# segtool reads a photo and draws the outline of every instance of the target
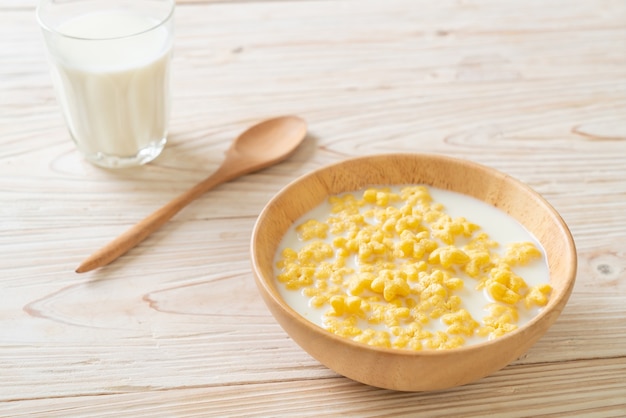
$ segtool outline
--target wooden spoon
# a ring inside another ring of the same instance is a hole
[[[76,269],[77,274],[86,272],[110,263],[137,245],[164,224],[187,205],[204,193],[220,184],[241,176],[270,166],[286,158],[302,141],[306,134],[306,122],[297,116],[284,116],[267,120],[251,127],[240,135],[226,152],[226,157],[221,166],[210,176],[157,210],[121,235],[91,255]]]

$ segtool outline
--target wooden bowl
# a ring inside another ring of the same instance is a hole
[[[331,369],[354,380],[377,387],[405,391],[422,391],[443,389],[469,383],[499,370],[526,352],[548,329],[556,320],[567,302],[575,281],[577,259],[575,246],[568,228],[557,212],[538,194],[522,183],[503,173],[471,162],[443,156],[418,154],[388,154],[355,158],[322,168],[300,178],[288,185],[269,202],[260,215],[254,228],[251,241],[251,257],[256,283],[265,302],[276,319],[293,340],[312,356]],[[434,350],[414,351],[373,347],[332,334],[301,316],[282,299],[277,287],[273,266],[278,245],[292,223],[333,194],[358,190],[370,185],[392,185],[396,184],[424,184],[465,194],[479,199],[504,211],[524,225],[542,244],[547,256],[553,290],[548,304],[538,315],[515,331],[490,341],[448,350]]]

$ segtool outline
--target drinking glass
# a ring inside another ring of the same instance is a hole
[[[37,8],[37,19],[42,29],[51,69],[52,83],[70,135],[77,147],[90,162],[110,168],[134,166],[147,163],[158,156],[166,145],[170,110],[170,66],[173,42],[175,0],[41,0]]]

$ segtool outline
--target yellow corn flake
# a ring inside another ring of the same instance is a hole
[[[449,277],[444,279],[444,284],[447,289],[451,291],[455,290],[459,290],[463,288],[464,286],[464,281],[461,279],[457,277]]]
[[[376,204],[380,206],[386,206],[389,204],[390,198],[389,194],[381,191],[382,192],[377,192],[376,197]]]
[[[384,258],[383,255],[385,255],[387,251],[387,247],[385,243],[374,240],[367,242],[363,242],[359,243],[358,252],[358,257],[360,261],[365,262],[372,262]]]
[[[311,267],[304,267],[294,264],[284,270],[284,273],[278,275],[277,278],[279,281],[285,284],[287,288],[292,290],[301,288],[313,284],[313,277],[315,273],[315,269]]]
[[[280,269],[286,268],[296,260],[297,260],[298,255],[297,251],[294,250],[290,248],[285,248],[281,253],[281,257],[282,258],[277,261],[276,266]]]
[[[415,206],[417,202],[425,204],[429,204],[433,201],[429,191],[427,187],[419,185],[417,186],[406,186],[401,189],[400,194],[402,199]]]
[[[541,251],[531,242],[517,242],[509,245],[503,259],[504,262],[511,266],[522,265],[526,264],[533,259],[541,257],[542,255]]]
[[[345,249],[347,243],[347,239],[344,237],[335,237],[332,242],[333,247],[337,248],[338,249]]]
[[[448,295],[448,291],[444,285],[437,283],[432,283],[425,288],[420,294],[421,299],[431,299],[434,297],[441,298],[443,301]]]
[[[296,229],[299,235],[300,239],[305,240],[309,240],[314,238],[325,239],[329,228],[328,224],[311,219],[298,226]]]
[[[380,330],[369,329],[365,329],[353,339],[356,341],[370,345],[375,346],[390,348],[391,346],[391,340],[389,332]]]
[[[372,283],[376,277],[373,273],[369,272],[364,272],[354,275],[349,281],[348,288],[351,294],[356,295],[360,295],[366,290],[370,289]]]
[[[357,320],[359,319],[353,316],[350,316],[346,318],[328,318],[326,321],[326,329],[331,332],[338,335],[343,337],[352,338],[359,335],[364,332],[357,326]]]
[[[513,305],[517,303],[526,293],[528,287],[525,281],[519,276],[512,272],[508,264],[500,262],[497,266],[492,269],[489,276],[485,281],[484,287],[485,287],[490,295],[494,300]]]
[[[477,335],[491,339],[499,337],[515,330],[518,328],[516,324],[519,316],[517,309],[513,307],[495,303],[487,305],[487,310],[489,311],[489,315],[483,318],[483,322],[484,326],[480,327],[477,331]]]
[[[423,231],[416,234],[409,230],[404,230],[400,233],[399,242],[395,244],[393,256],[397,257],[419,259],[437,249],[438,245],[430,236],[430,235],[427,231]]]
[[[444,247],[439,247],[432,251],[428,259],[429,263],[434,264],[441,264],[445,268],[449,268],[455,265],[465,265],[470,261],[470,257],[462,250],[456,247],[452,246],[448,246]]]
[[[378,297],[370,301],[371,305],[371,310],[368,314],[367,321],[369,325],[378,325],[385,323],[386,310],[389,308],[385,304],[380,302],[385,299]]]
[[[491,322],[495,321],[503,323],[516,323],[520,317],[516,308],[496,303],[492,303],[487,305],[486,310],[490,313],[485,319],[486,320],[491,323]]]
[[[429,324],[431,319],[428,315],[422,312],[421,312],[417,309],[412,309],[411,312],[411,317],[416,324],[425,325]]]
[[[316,308],[320,308],[325,305],[328,301],[328,298],[324,296],[320,295],[315,295],[317,296],[312,296],[310,299],[311,306],[315,307]]]
[[[362,299],[357,296],[353,296],[335,295],[330,298],[329,302],[332,308],[332,312],[330,314],[334,316],[340,316],[346,314],[351,314],[359,316],[363,316],[362,303]]]
[[[370,287],[372,291],[382,294],[385,300],[389,302],[400,296],[407,296],[411,290],[406,278],[406,274],[400,271],[396,272],[389,270],[383,270],[378,277],[373,280]]]
[[[358,214],[359,210],[360,202],[351,194],[345,194],[342,196],[332,196],[328,199],[331,206],[331,213],[335,213],[344,212],[350,214]]]
[[[411,312],[409,308],[395,305],[392,305],[385,308],[383,312],[383,323],[389,328],[397,326],[402,322],[407,320],[411,318]]]
[[[393,347],[398,348],[404,348],[414,350],[421,350],[423,347],[423,341],[432,338],[433,334],[429,331],[423,329],[419,323],[415,322],[411,322],[405,326],[395,326],[391,327],[391,334],[396,337],[393,343]]]
[[[331,277],[331,275],[335,274],[335,269],[332,264],[329,263],[324,261],[320,263],[315,272],[315,278],[320,279],[327,279]]]
[[[298,252],[290,248],[285,248],[282,253],[282,256],[285,262],[293,261],[298,258],[297,257]]]
[[[457,311],[443,315],[441,319],[444,324],[448,325],[447,332],[449,334],[461,334],[470,337],[473,335],[475,330],[479,327],[479,323],[473,319],[470,313],[464,309],[459,309]]]
[[[518,327],[514,324],[510,324],[504,323],[502,324],[486,325],[478,330],[477,335],[484,337],[486,337],[490,340],[500,337],[506,334],[516,330]]]
[[[436,295],[423,302],[418,304],[418,308],[425,312],[428,311],[428,316],[433,319],[439,318],[447,314],[455,312],[459,310],[461,306],[461,298],[457,295],[451,295],[447,297]]]
[[[400,196],[396,194],[391,192],[389,188],[378,189],[374,188],[368,188],[363,193],[363,200],[368,203],[383,207],[387,207],[391,203],[399,201]]]
[[[530,288],[530,289],[525,298],[525,306],[528,308],[535,306],[542,307],[546,305],[548,301],[548,298],[553,288],[548,284],[541,284]]]
[[[421,224],[421,217],[410,214],[404,216],[399,219],[393,224],[387,228],[392,228],[396,233],[401,234],[403,231],[408,230],[414,232],[420,232],[424,230]]]
[[[332,216],[328,218],[327,222],[330,228],[329,232],[334,235],[341,234],[354,234],[367,224],[363,215],[359,213],[351,213],[353,212],[346,213],[340,212],[338,216]],[[358,208],[354,208],[355,212],[359,210]]]
[[[476,231],[481,228],[479,226],[469,222],[464,218],[452,219],[449,215],[441,214],[431,222],[431,227],[433,231],[433,235],[440,239],[447,244],[453,244],[457,237],[470,237],[474,231]]]
[[[363,199],[368,203],[376,203],[378,191],[374,188],[367,188],[363,193]]]
[[[449,273],[438,268],[431,271],[426,270],[418,272],[418,278],[417,282],[414,287],[415,291],[425,297],[428,295],[423,291],[430,286],[435,284],[439,285],[444,286],[445,281],[451,277]]]
[[[312,307],[325,309],[323,319],[325,328],[332,333],[372,346],[413,350],[431,349],[435,350],[456,348],[465,345],[465,338],[477,336],[489,339],[496,338],[516,329],[519,318],[518,309],[533,309],[547,305],[552,288],[547,283],[531,287],[513,271],[513,267],[525,265],[543,255],[531,241],[510,244],[501,256],[496,250],[501,246],[467,219],[450,217],[442,204],[433,201],[428,189],[423,186],[405,186],[396,194],[389,188],[371,187],[358,194],[345,194],[329,198],[331,213],[326,219],[309,219],[296,227],[297,236],[305,242],[300,250],[284,248],[276,263],[278,281],[291,290],[300,290]],[[495,302],[486,305],[487,315],[479,322],[464,308],[461,293],[474,290],[465,289],[466,281],[463,276],[477,281],[471,288],[486,292]],[[440,321],[446,330],[433,331],[426,329],[434,321]]]
[[[495,281],[491,281],[487,283],[486,288],[488,292],[494,300],[509,304],[514,305],[521,299],[521,295],[512,290],[508,288],[503,284],[499,282]]]
[[[477,250],[465,249],[465,254],[468,254],[469,260],[463,267],[463,271],[471,277],[476,279],[483,275],[493,267],[493,263],[491,260],[491,256],[490,252],[482,250]]]
[[[405,264],[401,267],[402,271],[406,274],[407,281],[413,282],[419,280],[419,273],[426,271],[428,268],[428,264],[424,261],[418,261],[416,262],[412,262]]]
[[[445,349],[450,349],[459,347],[464,345],[465,341],[462,337],[458,336],[452,336],[442,331],[438,331],[433,333],[432,337],[425,339],[424,344],[426,348],[438,350]]]
[[[315,265],[323,260],[331,258],[334,254],[332,246],[323,242],[319,241],[314,241],[304,246],[298,253],[297,260],[303,265],[311,264]]]

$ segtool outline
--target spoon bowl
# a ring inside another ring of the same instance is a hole
[[[261,157],[270,164],[275,161],[284,158],[285,153],[290,153],[299,145],[306,132],[306,124],[301,118],[294,116],[285,116],[266,120],[249,128],[236,139],[232,144],[231,149],[243,154],[256,157]],[[267,142],[259,141],[258,137],[264,137],[271,138],[274,140]],[[271,157],[275,159],[270,161]]]
[[[306,134],[306,122],[297,116],[283,116],[264,121],[249,128],[236,139],[226,153],[226,159],[219,169],[226,170],[234,170],[236,176],[249,173],[272,165],[283,160],[295,150],[304,138]]]
[[[137,245],[159,228],[186,206],[204,193],[220,184],[238,177],[270,166],[287,158],[297,147],[302,141],[306,135],[307,128],[304,120],[296,116],[283,116],[264,121],[247,129],[236,139],[226,153],[226,158],[218,169],[208,177],[145,218],[118,237],[94,253],[79,265],[75,272],[80,273],[86,272],[110,263]]]

